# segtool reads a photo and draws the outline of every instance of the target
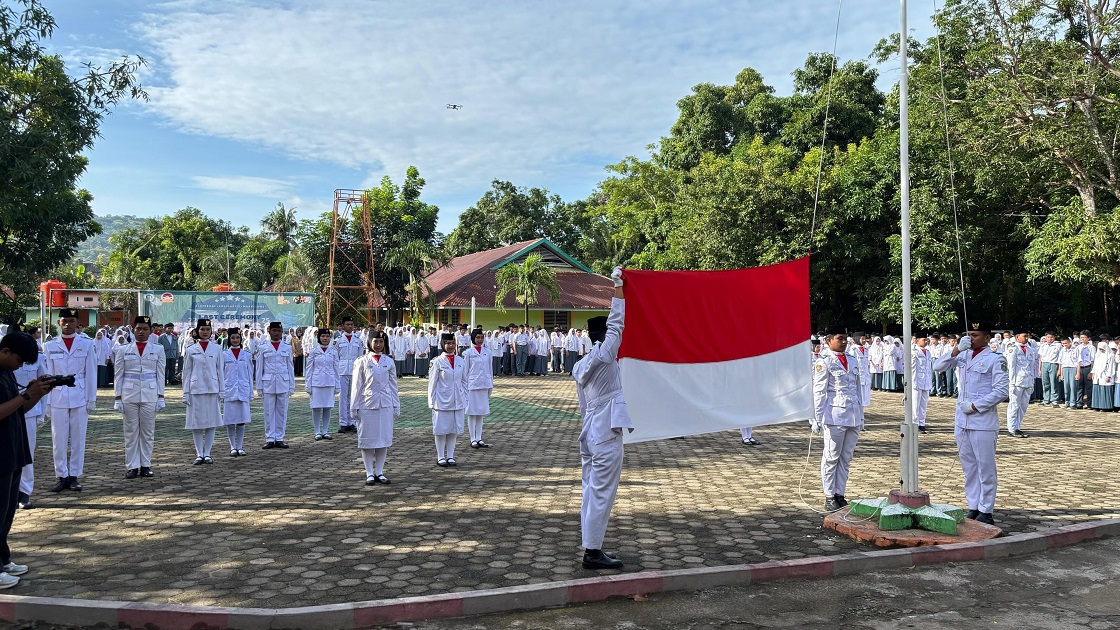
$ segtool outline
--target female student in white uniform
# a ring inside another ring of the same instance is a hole
[[[228,347],[222,356],[223,396],[223,418],[226,428],[231,449],[230,456],[246,456],[243,446],[246,425],[250,423],[250,404],[253,393],[253,366],[251,352],[242,348],[243,334],[239,328],[229,328],[227,336]]]
[[[471,344],[463,354],[463,358],[466,362],[467,372],[467,401],[466,412],[471,448],[487,448],[491,446],[482,440],[483,418],[490,413],[489,399],[493,388],[492,356],[485,344],[485,336],[482,328],[477,328],[471,334]]]
[[[401,415],[395,362],[385,353],[389,338],[384,332],[372,333],[367,342],[369,352],[355,362],[351,387],[350,403],[352,415],[356,419],[358,445],[366,471],[366,485],[387,484],[391,481],[383,473],[388,450],[392,443],[394,421]]]
[[[453,467],[457,465],[454,455],[457,436],[464,431],[464,414],[467,407],[467,367],[463,359],[455,356],[456,347],[455,334],[444,332],[439,340],[444,353],[431,362],[428,388],[428,403],[432,413],[433,431],[437,454],[437,465],[441,467]]]
[[[329,429],[331,411],[335,405],[335,395],[340,393],[341,380],[339,376],[339,356],[336,348],[331,342],[332,333],[328,327],[322,327],[316,333],[317,341],[311,348],[305,358],[305,390],[309,395],[316,441],[325,439],[331,440]]]
[[[194,465],[214,463],[210,455],[217,427],[224,425],[218,401],[223,393],[223,380],[221,376],[222,348],[211,339],[213,330],[210,319],[198,319],[197,326],[198,342],[187,347],[184,353],[183,382],[183,400],[187,408],[185,428],[192,431],[197,455]]]

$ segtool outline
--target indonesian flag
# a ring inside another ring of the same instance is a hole
[[[808,257],[781,264],[751,269],[724,271],[653,271],[623,270],[626,305],[625,324],[619,353],[623,392],[635,429],[625,437],[629,443],[810,419],[813,412],[809,302],[809,261]]]

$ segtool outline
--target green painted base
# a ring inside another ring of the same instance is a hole
[[[849,516],[866,519],[878,519],[879,530],[892,531],[911,529],[921,529],[955,536],[959,532],[957,527],[964,519],[964,510],[948,504],[934,504],[917,508],[910,508],[900,503],[891,504],[887,498],[861,499],[850,502]]]

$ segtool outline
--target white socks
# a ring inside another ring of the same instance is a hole
[[[435,435],[434,438],[436,446],[437,455],[437,459],[445,459],[454,457],[457,435],[455,434],[449,434],[445,435]]]
[[[469,436],[472,443],[482,440],[482,436],[483,420],[484,416],[480,415],[467,415]]]
[[[216,428],[209,428],[205,429],[192,429],[193,438],[196,449],[196,455],[199,457],[209,457],[213,444],[215,438]]]
[[[227,433],[231,449],[232,450],[242,450],[245,431],[245,424],[238,424],[236,425],[227,425]]]

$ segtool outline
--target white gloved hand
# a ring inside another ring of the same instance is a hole
[[[123,405],[122,400],[118,399],[117,398],[114,402],[114,410],[118,412],[122,412],[123,410]]]
[[[957,347],[960,352],[964,352],[971,349],[971,338],[965,334],[960,340]]]
[[[616,266],[612,271],[611,276],[610,276],[613,282],[615,287],[619,287],[623,286],[622,273],[622,269],[620,266]]]
[[[811,425],[811,430],[813,435],[820,435],[822,431],[822,425],[812,420]]]
[[[967,415],[970,414],[977,412],[974,410],[972,402],[967,400],[960,400],[958,405],[962,412]]]
[[[94,413],[96,409],[96,402],[94,401],[90,401],[87,403],[86,410],[87,408],[87,413]]]
[[[399,418],[401,414],[400,409],[401,408],[398,407],[394,408],[394,415],[393,413],[394,420],[399,419]]]
[[[166,405],[165,399],[161,397],[157,399],[156,408],[158,410],[165,409]]]
[[[184,405],[189,407],[191,404],[190,397],[188,394],[184,394],[182,400]]]

